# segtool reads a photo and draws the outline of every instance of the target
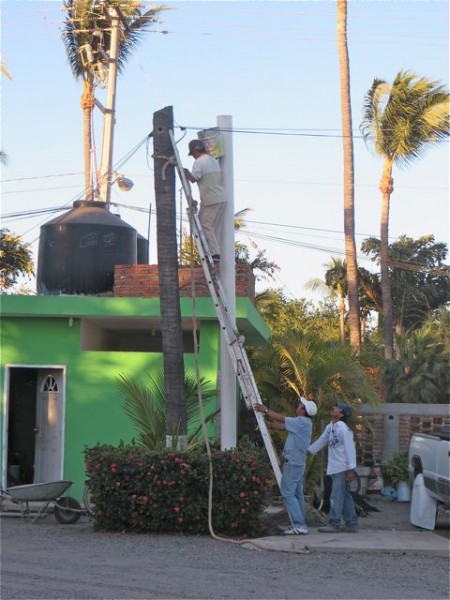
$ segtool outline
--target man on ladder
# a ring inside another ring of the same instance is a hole
[[[195,158],[191,173],[188,169],[184,169],[185,176],[192,183],[198,183],[201,203],[198,215],[210,252],[215,263],[219,264],[221,254],[219,241],[221,237],[221,233],[226,199],[223,187],[221,171],[218,160],[208,154],[205,146],[201,140],[193,140],[189,142],[189,155]]]
[[[243,340],[237,329],[235,321],[231,318],[227,305],[223,288],[219,277],[211,275],[209,268],[214,261],[213,253],[217,255],[218,245],[215,252],[211,251],[198,216],[195,212],[191,215],[195,240],[208,286],[220,324],[222,332],[231,361],[233,370],[238,380],[246,406],[250,409],[256,404],[263,404],[243,345]],[[219,165],[212,156],[207,155],[205,147],[200,140],[192,140],[189,145],[189,154],[199,158],[205,155],[214,162],[210,164],[215,176],[210,178],[206,177],[205,182],[209,180],[220,185],[221,194],[216,196],[220,201],[213,204],[217,204],[222,217],[225,204],[225,197],[221,183],[221,174]],[[278,457],[265,422],[264,414],[255,410],[255,415],[278,485],[281,485],[281,472]],[[197,179],[189,173],[182,165],[172,130],[170,136],[174,152],[174,161],[190,208],[195,201],[192,197],[187,175],[191,175],[189,179],[200,182],[204,175]],[[216,255],[216,264],[221,257]]]

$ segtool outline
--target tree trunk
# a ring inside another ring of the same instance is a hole
[[[340,340],[342,345],[346,344],[345,343],[345,300],[344,296],[341,296],[340,299],[339,311],[340,315]]]
[[[186,401],[185,396],[183,342],[179,293],[176,224],[175,181],[175,168],[167,162],[173,154],[169,132],[173,127],[173,107],[167,107],[153,114],[154,163],[154,173],[157,225],[157,246],[159,270],[162,335],[167,414],[166,419],[166,442],[168,446],[172,445],[173,436],[178,435],[182,445],[185,440],[186,430]]]
[[[361,338],[363,342],[365,338],[366,324],[366,317],[364,314],[361,318]]]
[[[349,63],[347,41],[347,0],[337,0],[337,36],[340,73],[341,101],[341,111],[343,142],[344,174],[344,226],[348,295],[350,343],[352,348],[359,353],[361,345],[360,322],[360,312],[358,288],[358,271],[356,255],[354,205],[354,165],[353,142],[351,108]]]
[[[80,102],[83,113],[83,142],[84,164],[84,184],[85,188],[84,193],[84,199],[89,200],[94,200],[93,194],[91,172],[91,136],[91,117],[94,105],[93,87],[89,81],[84,81],[84,90]]]
[[[390,160],[386,160],[384,166],[379,188],[382,194],[381,222],[380,229],[380,271],[383,319],[384,344],[385,348],[384,353],[386,359],[389,360],[393,358],[393,315],[389,267],[389,220],[390,196],[393,190],[392,168],[392,164]]]

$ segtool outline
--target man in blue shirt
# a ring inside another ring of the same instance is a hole
[[[287,430],[288,434],[283,451],[284,461],[280,491],[293,526],[285,531],[285,535],[304,535],[308,533],[305,517],[303,484],[306,460],[306,453],[310,443],[312,430],[312,418],[317,412],[317,405],[312,401],[300,396],[296,417],[287,417],[268,408],[262,404],[254,404],[256,411],[264,413],[269,422],[269,429]]]

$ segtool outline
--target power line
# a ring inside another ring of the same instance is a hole
[[[221,131],[235,133],[240,133],[258,135],[283,136],[300,137],[335,138],[341,139],[350,136],[345,136],[341,134],[308,133],[304,132],[299,133],[299,130],[273,130],[273,131],[253,129],[233,128],[222,128]],[[181,129],[194,130],[205,129],[205,127],[182,126]],[[353,139],[364,139],[363,136],[357,135],[352,135]]]
[[[2,183],[17,181],[30,180],[48,178],[59,177],[72,176],[76,176],[84,174],[81,172],[74,172],[72,173],[65,173],[49,175],[41,175],[25,177],[7,179],[1,180],[1,184]]]

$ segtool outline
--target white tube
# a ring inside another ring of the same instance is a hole
[[[234,242],[234,185],[232,131],[232,116],[217,116],[217,125],[221,132],[224,144],[224,155],[220,160],[225,193],[227,199],[220,245],[221,249],[220,277],[225,294],[230,320],[235,323],[235,265]],[[223,450],[235,447],[237,442],[237,382],[226,342],[222,334],[221,340],[219,385],[220,389],[220,423],[221,449]]]

